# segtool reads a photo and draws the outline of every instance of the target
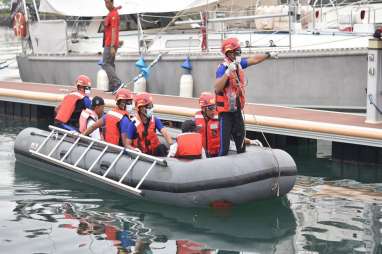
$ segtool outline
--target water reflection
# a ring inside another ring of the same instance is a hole
[[[141,248],[146,249],[154,247],[156,253],[184,253],[188,249],[196,253],[225,253],[221,250],[239,251],[245,251],[265,253],[275,253],[275,250],[284,249],[282,253],[286,253],[283,245],[292,246],[296,227],[295,219],[286,198],[262,202],[247,206],[226,210],[191,209],[169,207],[131,199],[111,193],[101,191],[64,179],[57,181],[57,177],[37,171],[20,164],[16,163],[15,180],[15,185],[24,185],[26,180],[38,186],[42,190],[49,190],[45,200],[40,194],[37,198],[35,193],[16,190],[15,195],[20,197],[14,210],[17,220],[21,222],[25,219],[44,220],[54,224],[57,228],[69,230],[80,236],[91,236],[94,241],[106,241],[119,250],[130,251]],[[30,233],[35,235],[44,234],[44,230],[39,230]],[[72,191],[58,192],[67,189]],[[55,199],[51,200],[53,192]],[[292,248],[288,253],[294,253]]]

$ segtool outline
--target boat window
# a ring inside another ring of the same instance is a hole
[[[166,47],[169,48],[181,48],[196,47],[200,47],[201,43],[201,41],[197,39],[179,39],[177,40],[167,40],[166,43]]]

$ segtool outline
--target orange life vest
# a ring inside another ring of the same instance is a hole
[[[191,133],[183,133],[177,136],[177,142],[178,146],[177,151],[175,157],[179,158],[196,159],[200,159],[202,155],[202,138],[200,134],[198,133],[193,133],[189,132]]]
[[[124,110],[120,110],[119,108],[113,108],[113,109],[107,112],[105,118],[105,123],[104,137],[105,141],[116,145],[122,145],[121,135],[120,133],[119,124],[123,117],[125,116],[129,116],[128,112]]]
[[[59,105],[55,119],[56,120],[60,122],[65,124],[69,124],[69,123],[75,127],[78,127],[79,123],[79,118],[82,111],[82,110],[86,108],[83,102],[81,106],[76,104],[86,96],[81,93],[77,91],[75,91],[65,96],[61,104]]]
[[[150,120],[146,131],[145,132],[145,127],[140,118],[138,114],[136,114],[135,121],[134,125],[135,124],[137,131],[137,138],[133,141],[133,146],[139,148],[143,153],[150,154],[152,155],[160,144],[160,142],[156,133],[155,119],[153,115]]]
[[[195,242],[190,240],[176,240],[176,244],[177,248],[176,254],[212,254],[212,250],[204,249],[205,248],[208,246],[206,244],[202,243]]]
[[[216,93],[216,104],[218,113],[225,112],[234,112],[238,110],[243,110],[245,103],[245,77],[244,72],[239,63],[236,71],[231,72],[224,89],[220,92]],[[223,65],[227,67],[229,64],[228,60],[223,61]]]
[[[208,118],[204,118],[204,117],[201,111],[200,111],[195,114],[195,125],[200,128],[199,129],[199,133],[201,134],[204,148],[207,153],[207,157],[214,157],[218,155],[220,148],[220,127],[218,117],[217,113],[216,115],[215,113],[212,119]]]

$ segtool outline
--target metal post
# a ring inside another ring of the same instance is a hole
[[[33,4],[35,9],[38,22],[40,21],[40,18],[38,10],[37,5],[35,0],[33,0]]]
[[[366,123],[382,123],[382,40],[373,38],[369,39],[368,54],[368,71],[367,94],[367,106]]]
[[[292,37],[291,39],[292,35],[292,13],[291,2],[294,0],[289,0],[288,17],[289,25],[288,23],[289,27],[289,50],[293,49],[292,48]]]
[[[24,10],[25,21],[28,22],[28,15],[26,1],[27,0],[23,0],[23,4]]]

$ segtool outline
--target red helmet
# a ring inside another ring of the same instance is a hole
[[[78,76],[75,82],[75,84],[76,86],[91,87],[91,80],[88,76],[84,75],[79,75],[81,76]]]
[[[199,103],[200,107],[206,107],[211,105],[215,105],[215,97],[212,93],[208,92],[202,92],[199,98]]]
[[[123,88],[121,89],[117,92],[115,97],[117,101],[121,99],[127,100],[131,100],[133,99],[133,95],[129,89]]]
[[[140,108],[139,107],[148,105],[153,103],[153,100],[151,94],[143,92],[144,93],[138,93],[140,94],[136,95],[134,99],[136,108]]]
[[[224,55],[228,52],[226,51],[233,51],[239,48],[240,48],[240,43],[238,39],[234,37],[226,39],[222,43],[221,51]]]

